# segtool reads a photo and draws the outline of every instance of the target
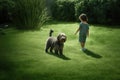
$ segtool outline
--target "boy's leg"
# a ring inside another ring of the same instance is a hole
[[[86,43],[82,42],[80,43],[83,51],[87,50],[85,48],[85,44]]]
[[[81,35],[79,37],[79,41],[82,49],[84,52],[85,48],[86,36],[87,35]]]
[[[85,44],[84,42],[81,42],[81,47],[84,48]]]

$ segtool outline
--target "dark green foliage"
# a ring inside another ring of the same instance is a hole
[[[92,23],[105,23],[105,17],[104,12],[105,12],[103,8],[104,8],[102,4],[101,5],[101,1],[95,0],[89,0],[91,1],[87,0],[86,0],[76,3],[76,17],[77,17],[82,13],[86,13],[87,14],[89,18],[89,22]]]
[[[109,23],[112,23],[117,24],[115,23],[119,24],[118,23],[120,24],[120,1],[118,0],[111,0],[110,2],[108,1],[110,3],[106,4],[107,6],[106,11],[107,9],[106,14],[107,18]]]
[[[120,23],[120,1],[118,0],[66,0],[68,1],[62,0],[56,0],[56,4],[55,2],[52,8],[52,10],[53,18],[59,20],[66,21],[70,20],[68,21],[74,21],[76,17],[77,22],[79,20],[78,18],[81,13],[86,13],[89,19],[90,24],[91,23],[100,24],[120,24],[119,21]]]
[[[16,0],[18,1],[14,0],[15,4],[15,7],[13,13],[13,21],[15,25],[16,23],[17,28],[24,29],[39,29],[46,20],[48,19],[45,7],[45,0]]]
[[[11,17],[10,18],[11,14],[11,11],[14,6],[14,2],[10,0],[0,0],[0,24],[2,24],[10,21]]]
[[[91,23],[102,24],[112,24],[116,23],[118,24],[120,20],[119,21],[120,17],[119,15],[120,13],[119,9],[120,11],[120,5],[118,1],[119,0],[114,1],[116,0],[110,0],[112,1],[106,0],[83,0],[85,1],[80,1],[77,3],[76,4],[76,17],[77,17],[80,15],[78,14],[85,13],[87,14],[89,18],[89,22]]]
[[[56,1],[54,5],[53,5],[51,9],[52,9],[52,17],[57,20],[68,21],[74,21],[75,19],[75,11],[74,2],[70,1],[62,0],[63,1],[57,0],[59,1]]]
[[[0,23],[5,23],[9,21],[13,22],[16,26],[17,28],[24,29],[38,29],[42,26],[44,22],[46,22],[49,18],[47,14],[47,9],[45,7],[45,0],[0,0]]]
[[[0,24],[12,21],[16,24],[18,28],[25,29],[31,29],[40,28],[44,22],[46,22],[48,19],[49,18],[47,13],[49,12],[49,16],[50,14],[54,20],[69,21],[79,21],[78,16],[82,13],[83,13],[87,14],[89,21],[89,23],[100,24],[120,24],[120,1],[118,0],[0,0]],[[48,9],[45,9],[46,5]]]

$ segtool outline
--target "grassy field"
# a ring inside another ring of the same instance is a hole
[[[108,28],[105,26],[97,26],[91,25],[90,28],[90,35],[87,39],[87,41],[86,45],[87,51],[85,52],[80,51],[80,46],[78,40],[78,35],[74,35],[75,32],[78,27],[79,23],[68,23],[61,22],[57,23],[53,23],[44,25],[44,26],[41,30],[37,31],[21,31],[14,29],[6,29],[5,31],[6,35],[1,35],[0,33],[0,80],[120,80],[120,43],[120,29],[118,28]],[[57,56],[52,54],[48,54],[44,52],[46,39],[48,38],[48,34],[50,29],[54,29],[54,34],[52,35],[57,37],[58,33],[62,32],[66,33],[67,37],[67,42],[65,43],[64,50],[64,57]]]

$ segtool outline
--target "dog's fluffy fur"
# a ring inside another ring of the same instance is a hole
[[[50,29],[49,37],[46,43],[46,47],[45,52],[48,53],[48,49],[50,49],[50,52],[53,53],[53,49],[55,53],[58,54],[63,55],[63,51],[64,43],[66,42],[67,38],[65,34],[66,33],[61,33],[56,37],[52,37],[52,33],[55,31],[51,30]]]

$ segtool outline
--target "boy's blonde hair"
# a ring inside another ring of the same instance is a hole
[[[87,15],[83,13],[79,16],[79,19],[84,21],[88,21]]]

